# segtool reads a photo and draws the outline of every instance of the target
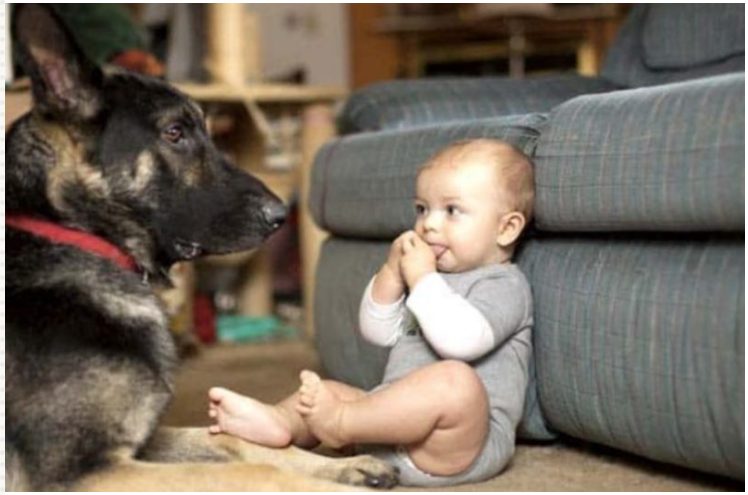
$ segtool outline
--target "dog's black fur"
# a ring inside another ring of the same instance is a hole
[[[51,9],[30,5],[14,8],[13,30],[26,72],[31,76],[34,102],[32,111],[18,120],[6,135],[6,208],[8,213],[29,215],[102,236],[136,260],[137,272],[127,271],[103,257],[6,226],[6,480],[9,489],[70,489],[81,479],[128,459],[153,457],[145,450],[153,438],[157,423],[171,396],[176,352],[160,305],[151,286],[163,280],[170,264],[202,255],[249,249],[258,245],[283,222],[285,207],[260,181],[227,162],[209,139],[199,106],[164,82],[121,71],[106,71],[89,62]],[[180,441],[163,449],[168,460],[225,460],[229,455]]]

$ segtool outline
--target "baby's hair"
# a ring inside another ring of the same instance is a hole
[[[511,209],[522,213],[528,223],[532,220],[534,197],[534,167],[531,159],[516,147],[502,140],[484,138],[457,141],[442,149],[429,159],[419,171],[419,176],[422,171],[430,168],[438,164],[453,162],[458,163],[462,159],[472,154],[483,154],[490,163],[496,166],[501,182],[500,186],[508,193],[507,197]]]

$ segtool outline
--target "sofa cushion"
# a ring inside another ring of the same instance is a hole
[[[643,28],[642,37],[645,64],[652,69],[683,69],[716,62],[745,53],[745,6],[741,4],[650,4]]]
[[[744,420],[745,248],[743,236],[691,238],[639,237],[605,237],[542,238],[528,241],[518,261],[533,288],[535,315],[534,339],[539,399],[546,419],[553,428],[573,436],[643,455],[649,458],[743,479],[744,475]]]
[[[529,115],[461,122],[402,130],[344,136],[326,144],[317,155],[314,163],[310,196],[310,205],[315,221],[324,229],[341,236],[390,239],[414,225],[415,217],[412,204],[416,173],[420,166],[437,151],[451,142],[468,138],[488,137],[504,139],[532,155],[539,128],[547,120],[543,114]]]
[[[538,142],[535,156],[536,172],[536,222],[539,229],[557,231],[616,231],[629,230],[708,231],[743,231],[745,206],[744,189],[745,169],[744,72],[681,83],[576,98],[555,108]]]
[[[315,342],[326,375],[364,389],[371,389],[381,381],[389,350],[369,344],[360,335],[358,324],[358,312],[361,298],[367,283],[386,259],[390,245],[389,241],[373,242],[332,237],[326,241],[322,250],[317,272],[315,296]],[[531,363],[531,379],[526,393],[524,415],[517,433],[519,438],[538,440],[549,440],[555,438],[555,433],[547,428],[537,397],[534,368]]]
[[[745,59],[744,50],[738,51],[734,44],[736,39],[744,40],[744,13],[742,4],[731,5],[717,4],[696,6],[679,4],[660,5],[641,4],[634,6],[618,33],[607,54],[601,73],[602,77],[619,86],[636,87],[656,85],[745,70]],[[703,21],[696,15],[703,15]]]
[[[462,78],[441,78],[394,81],[374,84],[354,93],[347,101],[339,119],[339,126],[341,133],[395,129],[434,124],[451,121],[468,120],[538,112],[546,112],[558,104],[580,94],[597,93],[614,90],[616,86],[602,79],[569,74],[522,79],[511,79],[504,77]]]

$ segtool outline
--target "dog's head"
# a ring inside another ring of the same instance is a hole
[[[31,78],[34,103],[31,113],[10,131],[6,141],[6,188],[9,195],[8,208],[50,217],[104,236],[132,254],[142,267],[153,274],[174,262],[208,254],[224,253],[255,248],[284,221],[286,210],[281,201],[258,180],[229,163],[216,148],[207,133],[201,109],[186,96],[164,82],[123,71],[103,70],[90,61],[52,10],[38,5],[15,5],[12,31],[19,46],[22,65]]]

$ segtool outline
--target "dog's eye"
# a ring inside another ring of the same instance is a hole
[[[172,143],[178,143],[182,140],[184,136],[184,132],[182,126],[179,124],[171,124],[164,129],[162,133],[162,137],[166,140]]]

